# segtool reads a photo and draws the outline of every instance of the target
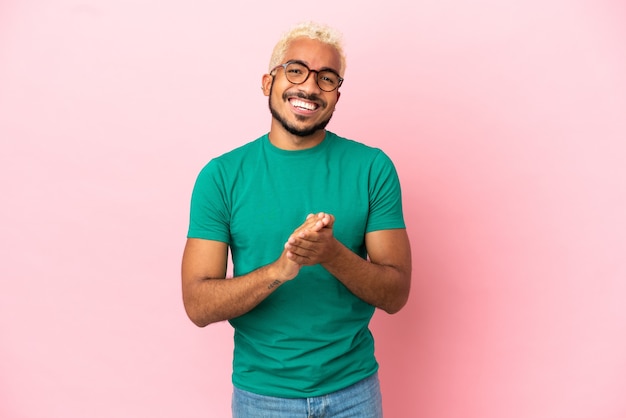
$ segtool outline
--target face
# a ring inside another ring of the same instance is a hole
[[[273,118],[272,128],[283,129],[293,135],[301,137],[309,136],[324,129],[330,120],[340,95],[339,91],[326,92],[320,89],[316,82],[316,73],[310,73],[308,79],[302,84],[291,84],[284,75],[284,68],[279,68],[274,72],[274,76],[265,75],[263,79],[264,93],[269,96],[269,105]],[[332,69],[338,73],[340,68],[340,55],[333,47],[308,38],[300,38],[291,42],[286,52],[283,62],[294,60],[303,61],[311,70]]]

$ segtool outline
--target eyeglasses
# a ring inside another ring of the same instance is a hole
[[[280,67],[283,67],[285,75],[288,81],[293,84],[303,84],[312,72],[316,73],[316,83],[321,90],[327,92],[331,92],[340,87],[344,79],[338,75],[335,71],[329,69],[317,70],[311,70],[303,63],[299,61],[290,61],[288,62],[277,66],[270,71],[270,75]]]

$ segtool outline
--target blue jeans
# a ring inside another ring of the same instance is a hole
[[[326,395],[309,398],[298,398],[294,399],[273,397],[254,394],[234,387],[232,402],[233,418],[378,418],[382,418],[382,400],[378,376],[376,372],[375,374],[347,388]]]

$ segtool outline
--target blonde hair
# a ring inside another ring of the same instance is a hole
[[[346,68],[346,61],[341,33],[329,26],[309,21],[298,24],[284,34],[275,46],[269,64],[269,71],[281,64],[285,56],[287,50],[291,42],[298,38],[305,37],[316,40],[333,47],[337,50],[340,56],[340,63],[341,67],[339,70],[340,75],[343,76]]]

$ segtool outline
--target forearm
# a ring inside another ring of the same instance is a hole
[[[211,323],[231,319],[242,315],[253,309],[285,282],[294,279],[300,270],[300,264],[290,260],[285,248],[276,260],[245,275],[225,280],[227,265],[228,248],[226,243],[218,241],[189,238],[184,249],[182,264],[182,279],[183,301],[187,314],[194,324],[203,327]],[[295,232],[305,229],[319,230],[325,225],[311,214],[300,227],[296,228]]]
[[[351,292],[364,301],[391,314],[398,312],[406,303],[409,295],[411,270],[410,265],[385,265],[363,259],[336,240],[335,256],[322,264],[327,270],[347,287]]]
[[[277,273],[273,263],[245,275],[228,279],[220,278],[196,277],[187,281],[187,285],[183,292],[184,303],[187,314],[194,324],[203,327],[209,324],[238,317],[250,311],[279,287],[284,281]]]

